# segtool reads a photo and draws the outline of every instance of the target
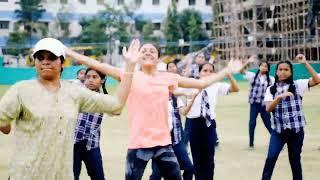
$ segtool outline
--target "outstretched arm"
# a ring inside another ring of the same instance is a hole
[[[240,70],[241,75],[242,74],[245,74],[247,68],[250,64],[255,62],[256,61],[256,57],[254,54],[253,56],[249,56],[251,57],[245,62]]]
[[[217,73],[203,78],[201,79],[195,79],[191,78],[183,77],[180,76],[178,80],[178,85],[181,87],[188,88],[192,88],[203,89],[207,87],[215,82],[217,82],[221,80],[229,73],[231,73],[238,72],[242,66],[241,62],[238,60],[231,60],[226,68],[223,69]]]
[[[121,70],[108,64],[102,63],[93,59],[89,57],[78,53],[69,48],[66,48],[66,54],[80,63],[84,65],[99,71],[102,73],[107,75],[110,76],[115,79],[120,80],[120,78]]]

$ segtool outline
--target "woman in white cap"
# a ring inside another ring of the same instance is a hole
[[[5,94],[0,101],[0,127],[7,127],[0,130],[7,130],[11,123],[15,123],[16,148],[13,154],[9,170],[9,175],[11,180],[28,180],[32,179],[61,180],[68,180],[73,179],[73,173],[72,169],[73,161],[73,138],[76,121],[79,112],[94,112],[114,114],[119,113],[126,101],[131,85],[132,75],[137,59],[134,55],[138,52],[137,43],[133,41],[128,50],[124,49],[123,54],[127,61],[125,71],[115,97],[94,92],[60,79],[61,73],[63,69],[63,62],[65,58],[65,47],[60,41],[50,38],[46,38],[39,41],[35,46],[32,56],[34,57],[38,78],[35,80],[22,81],[12,86]]]

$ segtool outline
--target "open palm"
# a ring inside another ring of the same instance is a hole
[[[122,53],[127,62],[128,63],[135,64],[139,60],[140,54],[140,41],[137,39],[133,39],[135,40],[132,40],[128,48],[128,49],[125,47],[123,48]]]

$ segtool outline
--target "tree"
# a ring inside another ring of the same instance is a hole
[[[17,22],[16,30],[22,25],[26,33],[28,38],[29,44],[31,44],[31,39],[33,34],[38,34],[39,32],[42,36],[46,36],[48,32],[48,28],[46,24],[37,21],[40,19],[42,15],[45,11],[45,9],[43,9],[41,4],[41,0],[21,0],[18,2],[20,5],[20,9],[15,10],[16,15],[19,19]]]
[[[200,12],[197,11],[193,9],[184,9],[179,15],[179,24],[180,24],[183,36],[183,39],[186,41],[197,41],[206,40],[208,39],[208,35],[207,35],[205,30],[202,26],[202,20]],[[198,45],[194,45],[196,46],[191,46],[191,51],[193,51],[197,50],[202,47]]]
[[[168,42],[170,42],[167,45],[167,50],[166,50],[168,54],[175,54],[178,52],[178,48],[177,46],[179,39],[183,38],[182,37],[182,34],[181,29],[179,25],[179,22],[177,10],[175,1],[173,1],[172,6],[169,7],[167,12],[167,16],[165,20],[164,34],[167,41]]]
[[[143,26],[142,31],[142,36],[144,41],[146,42],[150,41],[148,42],[155,41],[157,39],[154,35],[153,37],[153,30],[154,30],[152,22],[149,21]]]
[[[18,56],[21,52],[22,54],[22,49],[23,49],[22,45],[26,43],[27,35],[27,33],[25,32],[21,32],[15,31],[11,33],[10,32],[6,45],[7,49],[6,50],[7,53],[13,55]]]

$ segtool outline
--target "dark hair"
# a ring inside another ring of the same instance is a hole
[[[296,93],[296,90],[293,79],[293,66],[291,62],[289,61],[281,61],[277,64],[276,68],[275,77],[275,82],[273,86],[271,86],[270,91],[272,95],[276,95],[275,94],[277,91],[277,82],[279,82],[279,79],[277,75],[277,71],[280,64],[285,64],[289,65],[289,67],[291,71],[291,76],[285,80],[283,81],[288,84],[289,84],[289,88],[288,91],[294,94]]]
[[[57,56],[50,51],[46,50],[39,50],[41,51],[36,51],[38,52],[34,53],[33,57],[34,59],[38,58],[39,55],[44,52],[48,52],[49,53],[57,58],[58,58]],[[59,55],[60,62],[61,60],[61,64],[64,64],[65,59],[62,55],[60,57]],[[63,72],[63,67],[62,66],[60,74],[61,73]]]
[[[104,94],[108,94],[108,93],[105,87],[106,81],[105,76],[106,78],[106,75],[101,73],[102,72],[100,72],[96,70],[91,68],[87,68],[85,74],[86,76],[90,70],[91,72],[91,70],[97,72],[97,73],[100,77],[102,81],[103,79],[102,88]]]
[[[166,67],[167,71],[168,70],[169,64],[174,64],[177,68],[177,63],[174,61],[172,61],[168,63]]]
[[[259,63],[259,67],[264,63],[268,64],[267,65],[268,70],[266,74],[267,78],[267,86],[271,85],[270,84],[270,78],[269,74],[270,70],[270,64],[267,62],[263,61]],[[260,72],[260,69],[258,69],[258,71],[256,73],[252,83],[252,86],[255,86],[256,80]]]
[[[215,68],[213,64],[211,63],[206,62],[206,63],[199,65],[199,73],[200,73],[204,66],[207,65],[211,65],[214,71]]]
[[[79,73],[83,70],[86,70],[86,68],[80,68],[76,73],[78,77]]]

